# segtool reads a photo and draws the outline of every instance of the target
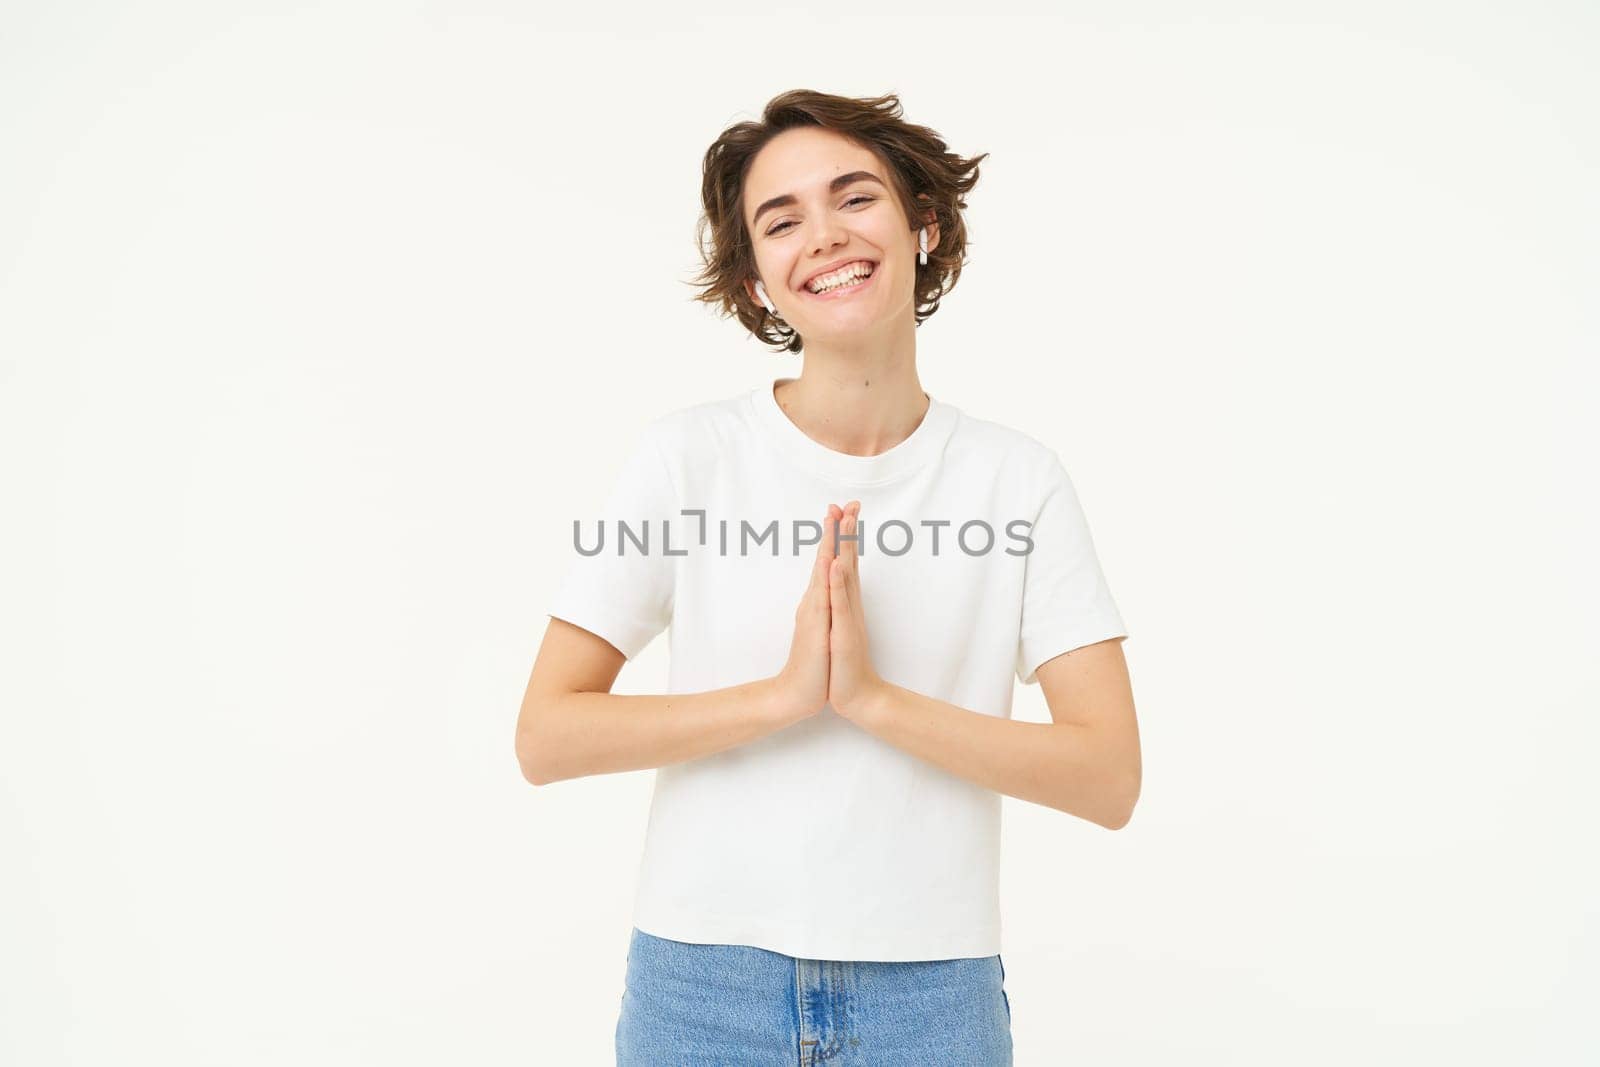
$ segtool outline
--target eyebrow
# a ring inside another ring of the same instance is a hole
[[[867,171],[854,171],[834,177],[828,184],[829,194],[836,193],[849,185],[862,180],[868,180],[883,186],[883,181],[874,174]],[[798,203],[797,197],[792,194],[785,194],[764,201],[757,209],[752,219],[752,228],[758,225],[763,214],[769,210]]]

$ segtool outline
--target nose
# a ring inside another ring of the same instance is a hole
[[[824,212],[816,216],[816,221],[808,237],[809,247],[813,256],[825,253],[848,239],[843,227],[831,213]]]

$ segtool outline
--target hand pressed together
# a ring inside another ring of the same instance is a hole
[[[830,504],[823,525],[823,532],[807,586],[796,612],[795,631],[788,661],[775,680],[785,721],[796,721],[819,712],[826,703],[838,713],[848,718],[886,685],[871,664],[859,577],[859,554],[856,540],[838,541],[857,533],[860,501],[852,501],[843,509]]]
[[[848,717],[885,685],[871,664],[859,577],[858,540],[840,542],[839,551],[830,566],[830,659],[828,701],[839,714]],[[841,534],[849,536],[857,533],[860,501],[851,501],[844,510]]]
[[[829,678],[829,566],[832,560],[831,539],[827,532],[835,521],[839,509],[830,504],[823,523],[825,533],[819,543],[808,583],[795,613],[795,627],[788,661],[775,680],[780,697],[782,718],[787,722],[805,718],[818,713],[828,700]]]

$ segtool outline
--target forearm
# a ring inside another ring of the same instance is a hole
[[[1098,732],[1070,722],[1044,723],[1022,722],[976,712],[885,682],[873,698],[849,717],[860,726],[889,743],[970,782],[1011,796],[1061,810],[1115,830],[1128,822],[1139,791],[1137,760],[1112,749]]]
[[[651,768],[690,760],[741,745],[777,730],[792,721],[780,707],[770,678],[692,694],[622,695],[605,692],[575,692],[549,696],[517,738],[517,753],[526,779],[538,785],[592,775]]]

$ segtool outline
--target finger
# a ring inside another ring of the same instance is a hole
[[[854,618],[864,631],[865,623],[861,591],[859,561],[859,536],[848,544],[849,550],[845,560],[844,587],[845,601]],[[848,522],[851,534],[859,534],[860,501],[856,500],[847,505]]]
[[[855,572],[859,556],[859,521],[860,501],[854,501],[847,505],[844,514],[845,532],[856,538],[841,545],[841,552],[845,560],[847,573],[851,574]]]
[[[824,515],[822,526],[822,535],[819,540],[811,574],[808,584],[808,592],[813,590],[817,592],[824,601],[827,597],[828,568],[833,556],[830,545],[832,525],[832,512],[838,509],[830,503],[828,513]]]
[[[827,533],[829,521],[829,516],[825,512],[822,523],[822,535],[820,536],[813,562],[813,567],[811,577],[813,583],[826,581],[826,574],[823,568],[824,561],[828,558],[827,543]]]
[[[810,585],[810,592],[822,603],[826,605],[829,599],[829,587],[831,568],[835,558],[831,553],[818,554],[814,563]]]
[[[830,503],[824,516],[822,524],[822,534],[818,544],[817,553],[818,559],[831,558],[833,554],[833,528],[839,510],[836,505]]]

